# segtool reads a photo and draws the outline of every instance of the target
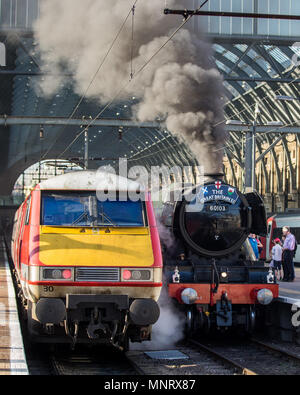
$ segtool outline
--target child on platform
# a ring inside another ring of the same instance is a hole
[[[275,244],[272,249],[272,253],[273,269],[277,278],[277,280],[282,280],[283,276],[282,265],[282,251],[281,242],[279,238],[277,238],[274,240]]]

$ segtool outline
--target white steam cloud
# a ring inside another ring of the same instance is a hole
[[[152,337],[151,341],[147,341],[142,343],[131,343],[130,350],[163,350],[172,348],[176,346],[176,343],[184,338],[185,315],[172,305],[172,303],[168,295],[166,287],[163,287],[160,297],[158,302],[160,307],[160,315],[159,319],[152,329]]]
[[[126,99],[134,95],[140,99],[134,110],[135,115],[139,121],[150,121],[160,117],[165,119],[167,128],[173,133],[187,141],[199,162],[207,171],[219,171],[222,167],[222,151],[214,152],[224,144],[225,134],[222,127],[213,125],[223,120],[222,96],[224,95],[221,77],[214,65],[211,47],[198,32],[196,36],[191,30],[188,22],[132,82],[122,95],[122,99]],[[84,93],[133,4],[133,0],[42,0],[40,10],[40,17],[35,26],[35,36],[41,55],[43,70],[52,73],[71,72],[75,90],[80,96]],[[136,7],[134,22],[134,37],[133,46],[131,38],[132,30],[131,18],[129,18],[119,38],[88,91],[87,97],[103,104],[109,102],[129,79],[132,65],[135,72],[162,46],[181,21],[178,17],[163,15],[163,0],[139,0]],[[45,76],[40,84],[45,95],[53,95],[68,80],[65,76]],[[176,6],[176,0],[169,0],[168,7]]]
[[[159,233],[160,239],[163,244],[166,248],[171,249],[173,246],[175,242],[175,239],[173,234],[171,230],[163,224],[160,217],[156,217],[156,221],[157,227]]]

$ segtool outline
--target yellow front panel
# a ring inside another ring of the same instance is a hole
[[[40,240],[39,259],[42,264],[49,266],[53,265],[58,266],[152,266],[154,262],[150,233],[148,228],[81,228],[41,226],[40,231]]]

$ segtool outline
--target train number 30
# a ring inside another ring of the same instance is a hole
[[[51,292],[49,293],[54,292],[54,287],[52,286],[44,286],[44,292],[46,293]]]

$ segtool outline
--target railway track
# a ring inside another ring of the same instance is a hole
[[[181,374],[215,374],[262,375],[300,375],[300,356],[294,353],[264,341],[253,338],[249,341],[229,343],[213,342],[204,344],[194,340],[189,340],[195,349],[201,351],[199,357],[203,363],[198,366],[199,372],[181,371]],[[32,356],[25,336],[24,340],[28,363],[29,374],[38,375],[141,375],[145,374],[142,367],[133,363],[117,350],[109,348],[106,352],[97,347],[84,350],[79,346],[74,353],[60,347],[53,352],[40,347]],[[157,366],[152,374],[165,374]],[[10,253],[6,242],[5,245],[8,258],[11,264]],[[26,329],[21,318],[22,331],[26,334]],[[21,317],[21,308],[18,304],[20,319]]]
[[[178,346],[178,350],[190,357],[185,361],[157,361],[147,358],[143,352],[139,352],[139,357],[133,360],[117,350],[107,347],[93,347],[79,346],[73,351],[64,346],[55,347],[44,353],[43,361],[34,357],[28,365],[30,374],[37,375],[98,375],[102,376],[109,375],[173,375],[177,372],[181,375],[281,375],[300,375],[300,356],[293,353],[286,351],[280,347],[269,344],[256,339],[247,341],[213,342],[203,344],[195,340],[189,340],[185,346]]]
[[[136,375],[140,374],[129,362],[124,354],[117,350],[107,347],[93,347],[93,348],[77,346],[75,351],[71,351],[67,348],[65,350],[55,350],[50,353],[50,362],[52,369],[51,375],[102,375],[100,376],[109,375]]]
[[[282,347],[277,347],[266,342],[254,338],[247,341],[226,342],[212,342],[203,344],[195,340],[189,340],[190,343],[203,352],[204,351],[213,356],[218,360],[226,365],[231,366],[235,369],[236,374],[249,375],[300,375],[300,356],[291,352],[285,351]]]
[[[234,373],[232,374],[247,375],[255,375],[257,374],[253,371],[245,367],[237,361],[236,361],[229,356],[224,353],[217,350],[214,347],[203,344],[195,340],[192,339],[188,342],[192,344],[198,349],[202,351],[203,352],[205,352],[225,366],[228,366],[232,368]]]
[[[71,351],[69,345],[62,345],[52,346],[44,344],[32,344],[29,340],[26,323],[22,318],[22,307],[19,299],[17,299],[20,323],[21,324],[24,344],[29,373],[31,375],[135,375],[144,373],[137,367],[133,366],[123,353],[111,347],[90,347],[81,345],[77,345],[75,351]],[[3,237],[4,244],[3,248],[5,249],[12,274],[13,281],[16,293],[18,292],[17,280],[15,276],[7,240]]]

